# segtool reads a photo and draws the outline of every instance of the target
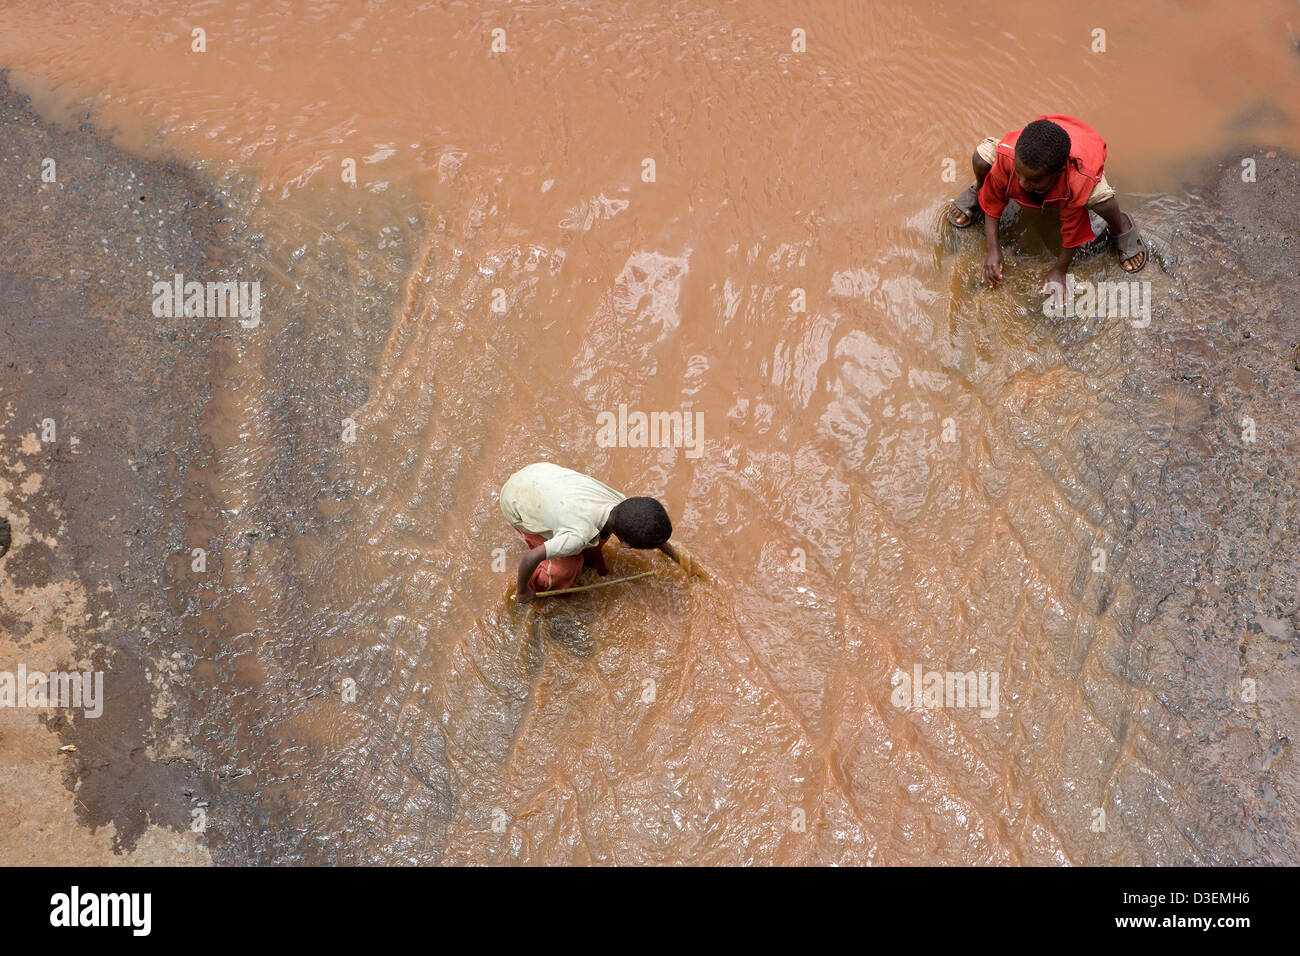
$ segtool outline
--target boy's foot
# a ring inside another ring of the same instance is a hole
[[[955,228],[965,228],[971,225],[983,216],[983,212],[978,203],[978,185],[972,184],[968,189],[955,199],[950,202],[947,213],[948,220]]]
[[[1126,212],[1122,214],[1128,226],[1127,231],[1113,237],[1118,256],[1121,261],[1122,268],[1130,274],[1138,272],[1145,266],[1149,257],[1148,247],[1132,219]]]

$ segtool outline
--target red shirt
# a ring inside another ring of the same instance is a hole
[[[1021,130],[1011,131],[998,143],[996,161],[985,179],[978,196],[981,207],[989,217],[1000,218],[1009,200],[1028,208],[1059,207],[1063,247],[1070,248],[1082,245],[1096,237],[1089,220],[1087,201],[1102,177],[1106,153],[1106,143],[1095,130],[1078,120],[1065,115],[1047,115],[1037,118],[1048,120],[1064,128],[1069,136],[1071,144],[1066,170],[1044,196],[1041,203],[1034,201],[1021,187],[1014,171],[1014,152]]]

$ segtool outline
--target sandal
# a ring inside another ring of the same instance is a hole
[[[1131,275],[1140,272],[1150,259],[1150,250],[1133,220],[1127,213],[1122,213],[1129,226],[1127,231],[1119,235],[1112,237],[1122,269],[1124,262],[1140,254],[1142,255],[1141,265],[1134,269],[1123,269],[1126,273]]]
[[[951,201],[947,214],[947,218],[950,224],[957,228],[967,228],[981,220],[984,214],[978,202],[978,188],[977,184],[973,184],[957,198]],[[967,217],[966,223],[958,223],[953,220],[952,215],[954,209]]]

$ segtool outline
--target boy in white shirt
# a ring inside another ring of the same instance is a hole
[[[608,573],[601,548],[612,532],[632,548],[662,550],[671,560],[680,561],[668,540],[672,532],[671,522],[661,503],[651,497],[627,497],[595,479],[575,471],[545,462],[529,465],[510,476],[500,491],[500,507],[505,518],[524,538],[529,550],[520,561],[515,599],[529,604],[538,592],[573,587],[583,567],[590,565],[602,576]]]

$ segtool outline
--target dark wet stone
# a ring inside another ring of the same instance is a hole
[[[28,541],[7,557],[1,572],[20,584],[80,578],[94,623],[79,639],[79,651],[104,673],[110,704],[99,719],[70,722],[56,714],[47,724],[77,750],[68,785],[76,785],[77,814],[88,827],[114,826],[117,850],[130,850],[150,823],[186,830],[191,822],[189,792],[207,794],[210,787],[186,760],[146,756],[159,731],[150,715],[157,691],[150,676],[178,648],[166,635],[178,630],[162,590],[167,577],[151,570],[146,587],[123,567],[165,569],[184,545],[184,528],[173,506],[178,490],[165,475],[135,470],[127,463],[160,455],[202,460],[197,423],[207,392],[207,354],[212,329],[196,322],[164,350],[154,345],[152,324],[138,320],[149,277],[122,264],[137,262],[140,240],[160,243],[164,255],[186,271],[202,271],[210,260],[202,188],[192,178],[122,155],[92,134],[88,122],[69,130],[41,122],[0,75],[0,194],[4,195],[5,253],[0,275],[0,339],[23,373],[14,377],[4,399],[13,404],[16,437],[35,432],[44,417],[57,419],[59,439],[40,466],[46,480],[25,504],[34,531],[57,540],[55,548]],[[148,234],[140,217],[121,215],[121,190],[143,181],[162,205],[175,209],[190,201],[195,212],[172,217],[160,235]],[[45,190],[29,176],[37,157],[59,156],[60,190]],[[153,396],[164,390],[169,395],[164,413]]]

